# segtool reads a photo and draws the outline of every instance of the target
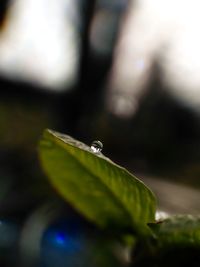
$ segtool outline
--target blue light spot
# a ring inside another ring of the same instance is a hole
[[[51,230],[48,235],[48,240],[53,243],[51,243],[54,248],[65,250],[66,254],[68,252],[70,253],[77,252],[81,249],[82,245],[82,238],[74,235],[73,233],[69,233],[66,231],[62,231]]]
[[[56,239],[55,237],[57,244],[62,245],[66,244],[65,243],[65,239],[66,239],[64,234],[63,233],[60,233],[56,234]]]
[[[64,267],[69,266],[67,267],[84,266],[79,262],[83,259],[79,256],[84,254],[83,252],[85,249],[87,241],[83,227],[79,224],[71,220],[67,219],[68,220],[63,220],[56,222],[48,227],[44,233],[41,244],[40,263],[40,267]]]

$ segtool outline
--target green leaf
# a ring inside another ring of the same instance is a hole
[[[161,267],[194,266],[199,266],[200,258],[200,216],[184,215],[175,215],[162,221],[155,223],[150,223],[149,226],[151,228],[155,238],[149,238],[145,245],[142,239],[139,239],[138,246],[135,250],[136,252],[134,256],[134,266],[136,267],[157,266]]]
[[[143,250],[140,256],[136,265],[141,267],[152,266],[166,267],[171,266],[171,267],[184,266],[199,266],[200,258],[200,216],[184,215],[175,215],[164,220],[164,221],[148,224],[154,234],[154,239],[150,239],[147,247],[142,246]]]
[[[199,247],[200,249],[200,216],[184,215],[177,215],[170,217],[159,223],[155,224],[150,224],[150,226],[157,237],[157,243],[159,248],[161,249],[165,249],[175,247]]]
[[[89,219],[94,222],[99,226],[105,228],[120,229],[126,232],[130,232],[144,233],[148,230],[147,223],[154,221],[156,204],[154,195],[143,183],[132,175],[125,169],[116,164],[100,153],[93,153],[90,147],[70,137],[51,130],[45,130],[44,134],[39,147],[41,163],[48,177],[52,184],[62,196],[67,201],[76,209]]]

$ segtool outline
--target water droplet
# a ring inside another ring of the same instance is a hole
[[[102,142],[98,141],[93,141],[91,145],[91,148],[92,152],[96,153],[100,153],[102,151],[103,147],[103,146]]]

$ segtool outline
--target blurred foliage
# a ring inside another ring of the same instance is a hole
[[[29,100],[25,103],[21,103],[18,101],[13,100],[13,101],[0,102],[0,141],[1,147],[5,147],[8,149],[22,149],[26,150],[29,149],[33,149],[37,143],[38,139],[43,128],[52,124],[49,112],[43,107],[37,106],[33,103],[29,103]]]
[[[200,258],[200,216],[184,215],[177,215],[168,218],[163,221],[157,222],[157,224],[151,224],[149,225],[153,231],[156,237],[152,244],[152,246],[150,250],[143,252],[143,258],[140,254],[140,258],[135,266],[158,266],[162,267],[169,266],[198,266]]]

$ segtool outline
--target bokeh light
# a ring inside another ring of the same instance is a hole
[[[79,52],[80,49],[79,40],[78,26],[80,18],[79,16],[78,1],[63,0],[59,1],[52,0],[48,1],[44,0],[13,0],[10,5],[5,26],[0,34],[0,72],[12,79],[21,80],[40,85],[41,87],[59,91],[69,88],[76,82],[78,72]]]
[[[198,1],[190,1],[186,0],[182,1],[177,0],[173,1],[165,1],[155,0],[151,1],[141,0],[136,1],[130,1],[129,7],[123,22],[121,31],[115,52],[114,63],[111,76],[110,92],[108,98],[108,108],[114,113],[119,116],[131,116],[137,111],[140,100],[143,97],[150,82],[155,64],[158,66],[161,72],[161,78],[169,93],[184,105],[190,107],[199,113],[200,101],[200,55],[199,51],[200,39],[200,35],[198,31],[198,26],[200,21],[198,12],[200,5]]]

